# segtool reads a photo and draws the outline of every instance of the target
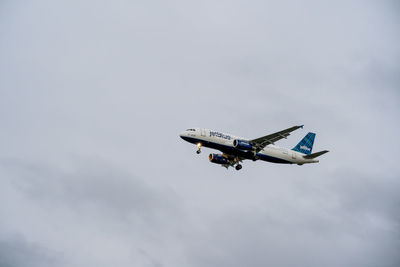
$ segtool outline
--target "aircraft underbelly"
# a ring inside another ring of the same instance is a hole
[[[204,146],[212,148],[219,150],[224,153],[233,155],[237,156],[251,160],[253,159],[253,152],[249,151],[245,151],[239,150],[231,146],[227,145],[220,144],[212,142],[204,142],[203,140],[203,146]],[[257,157],[258,156],[260,160],[276,163],[288,164],[292,164],[293,163],[289,161],[278,157],[273,155],[270,155],[262,153],[257,153]]]
[[[219,150],[220,151],[227,154],[233,155],[247,159],[252,160],[253,158],[253,152],[249,151],[245,151],[239,150],[228,144],[219,143],[217,142],[204,139],[202,140],[197,138],[185,137],[181,137],[185,140],[191,143],[195,144],[201,142],[202,146]],[[270,155],[263,153],[256,153],[260,160],[261,160],[269,162],[287,164],[292,164],[293,162],[283,159],[275,155]]]

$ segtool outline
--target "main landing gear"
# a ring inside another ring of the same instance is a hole
[[[237,164],[235,167],[236,170],[238,170],[242,169],[242,165],[241,164]]]
[[[253,156],[252,160],[255,161],[259,160],[259,156],[257,154],[255,150]]]
[[[200,143],[197,144],[198,150],[195,152],[198,154],[202,153],[201,152],[201,150],[202,144]]]

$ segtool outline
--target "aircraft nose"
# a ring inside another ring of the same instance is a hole
[[[184,132],[182,132],[178,135],[183,139],[184,136],[186,136],[185,130]]]

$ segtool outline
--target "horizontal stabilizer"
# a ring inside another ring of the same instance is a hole
[[[303,158],[308,159],[312,159],[320,156],[330,151],[326,150],[325,150],[323,151],[318,152],[303,156]]]

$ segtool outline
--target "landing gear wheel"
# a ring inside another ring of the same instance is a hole
[[[202,153],[201,152],[201,150],[202,144],[200,143],[197,144],[198,150],[195,152],[198,154]]]
[[[242,165],[241,164],[237,164],[235,167],[236,170],[238,170],[242,169]]]

